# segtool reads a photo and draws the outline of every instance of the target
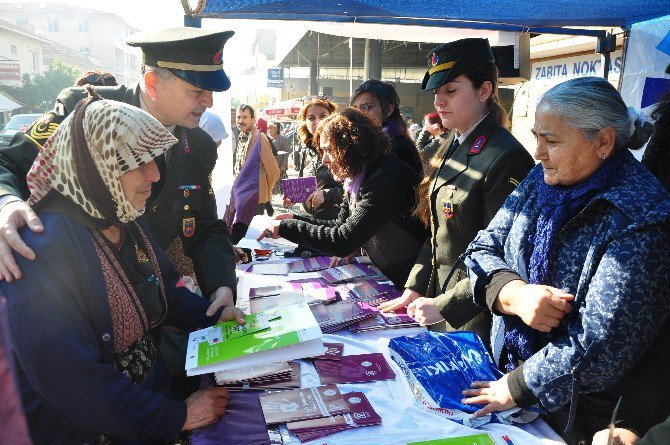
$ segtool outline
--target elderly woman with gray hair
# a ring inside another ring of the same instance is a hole
[[[620,94],[602,78],[579,78],[552,87],[539,102],[533,132],[538,142],[535,157],[540,162],[510,196],[486,230],[481,231],[468,248],[466,258],[476,302],[494,312],[491,340],[494,360],[509,373],[497,381],[477,382],[463,392],[466,403],[483,405],[477,416],[514,407],[538,405],[551,425],[564,432],[567,443],[589,443],[595,432],[607,427],[620,397],[622,402],[616,414],[622,425],[643,433],[652,425],[663,420],[670,406],[670,388],[664,376],[667,369],[668,327],[666,323],[670,304],[670,243],[667,235],[670,219],[670,197],[656,179],[630,154],[628,143],[635,127]]]

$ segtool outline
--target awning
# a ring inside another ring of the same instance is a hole
[[[0,112],[5,112],[14,110],[22,107],[22,105],[17,103],[3,95],[4,94],[0,93]]]

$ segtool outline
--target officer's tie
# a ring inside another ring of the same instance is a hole
[[[453,155],[460,145],[459,139],[455,137],[452,142],[447,152],[446,157],[448,160]]]

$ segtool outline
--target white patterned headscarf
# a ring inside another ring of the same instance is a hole
[[[59,126],[46,143],[34,162],[27,176],[28,186],[31,194],[28,202],[32,205],[38,204],[48,195],[53,197],[55,191],[84,211],[84,220],[90,220],[92,225],[102,227],[127,223],[139,217],[145,211],[135,209],[123,191],[120,178],[124,173],[140,167],[161,155],[178,141],[153,117],[139,108],[120,102],[101,99],[91,91],[92,95],[81,101],[74,110]],[[54,205],[53,200],[46,208],[70,208],[62,203]],[[64,201],[60,197],[55,201]]]

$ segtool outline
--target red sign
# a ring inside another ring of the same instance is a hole
[[[21,81],[20,71],[20,67],[18,63],[0,63],[0,80],[14,80]]]

